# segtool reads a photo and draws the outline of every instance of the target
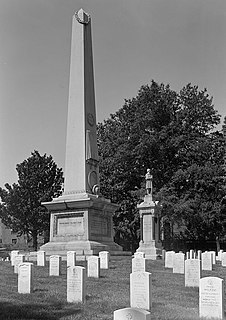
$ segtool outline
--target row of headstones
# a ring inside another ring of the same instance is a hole
[[[221,261],[223,267],[225,267],[226,265],[226,252],[219,252],[217,257],[215,251],[205,251],[204,253],[200,252],[197,257],[194,255],[189,255],[193,258],[188,258],[185,260],[196,259],[201,261],[202,270],[212,271],[213,265],[215,265],[217,261]],[[165,267],[168,268],[173,268],[173,272],[176,273],[184,273],[184,265],[185,257],[184,253],[178,252],[180,253],[176,253],[173,251],[167,251],[165,254]]]
[[[76,266],[76,252],[72,251],[67,253],[67,302],[83,302],[85,297],[85,281],[86,275],[85,273],[86,269],[80,266]],[[11,265],[14,266],[14,272],[18,274],[18,293],[31,293],[33,290],[33,263],[25,262],[25,255],[21,254],[16,250],[11,252]],[[100,275],[100,269],[108,269],[109,265],[109,260],[110,256],[108,251],[99,252],[99,256],[92,256],[88,257],[87,262],[87,277],[94,277],[98,278]],[[58,255],[53,255],[49,257],[49,276],[59,276],[61,273],[61,264],[62,258]],[[41,266],[45,266],[46,256],[44,251],[39,251],[37,254],[37,265]]]
[[[208,270],[212,271],[212,266],[215,261],[216,264],[215,255],[211,252],[207,252],[201,253],[201,259],[193,258],[185,260],[184,253],[176,253],[172,251],[166,252],[165,261],[165,267],[169,268],[173,268],[173,273],[180,273],[185,274],[185,287],[199,287],[199,313],[200,317],[206,318],[210,318],[223,319],[224,315],[224,280],[218,277],[207,277],[201,278],[202,274],[202,270]]]

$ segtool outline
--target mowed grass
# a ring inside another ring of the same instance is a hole
[[[66,262],[62,261],[62,275],[58,277],[49,276],[49,266],[43,267],[37,267],[34,261],[34,291],[30,294],[19,294],[17,287],[17,274],[14,274],[10,262],[0,262],[0,319],[4,320],[9,319],[16,319],[21,320],[28,319],[55,320],[59,319],[66,320],[88,320],[97,319],[102,320],[113,319],[113,312],[118,309],[130,306],[130,294],[129,281],[131,270],[131,257],[111,257],[110,270],[101,270],[101,276],[99,279],[87,278],[86,302],[73,304],[66,301]],[[156,261],[148,261],[148,272],[152,272],[152,298],[153,304],[151,312],[151,320],[199,319],[198,314],[198,288],[185,288],[184,283],[184,275],[172,273],[172,269],[165,269],[163,261],[160,260]],[[203,271],[203,276],[217,276],[225,279],[225,271],[220,265],[216,265],[212,272]],[[78,265],[85,266],[85,262],[77,262]]]

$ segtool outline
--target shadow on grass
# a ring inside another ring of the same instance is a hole
[[[76,315],[82,312],[81,307],[78,305],[70,304],[65,306],[65,309],[61,304],[57,305],[37,304],[25,304],[17,305],[12,303],[6,302],[0,302],[0,308],[1,312],[0,319],[9,320],[13,319],[24,320],[57,320],[65,316]]]

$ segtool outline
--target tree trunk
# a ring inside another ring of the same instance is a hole
[[[217,254],[220,250],[220,243],[219,238],[220,237],[216,236],[216,240]]]
[[[36,230],[35,229],[32,233],[33,247],[34,250],[37,251],[38,241],[37,240],[38,234]]]

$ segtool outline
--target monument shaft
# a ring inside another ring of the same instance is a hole
[[[64,194],[87,192],[91,193],[94,186],[99,184],[98,153],[97,148],[96,125],[95,95],[94,86],[93,60],[92,49],[91,26],[90,17],[81,9],[78,13],[73,16],[72,29],[71,54],[69,91],[68,108],[67,133],[65,168],[65,177]]]

